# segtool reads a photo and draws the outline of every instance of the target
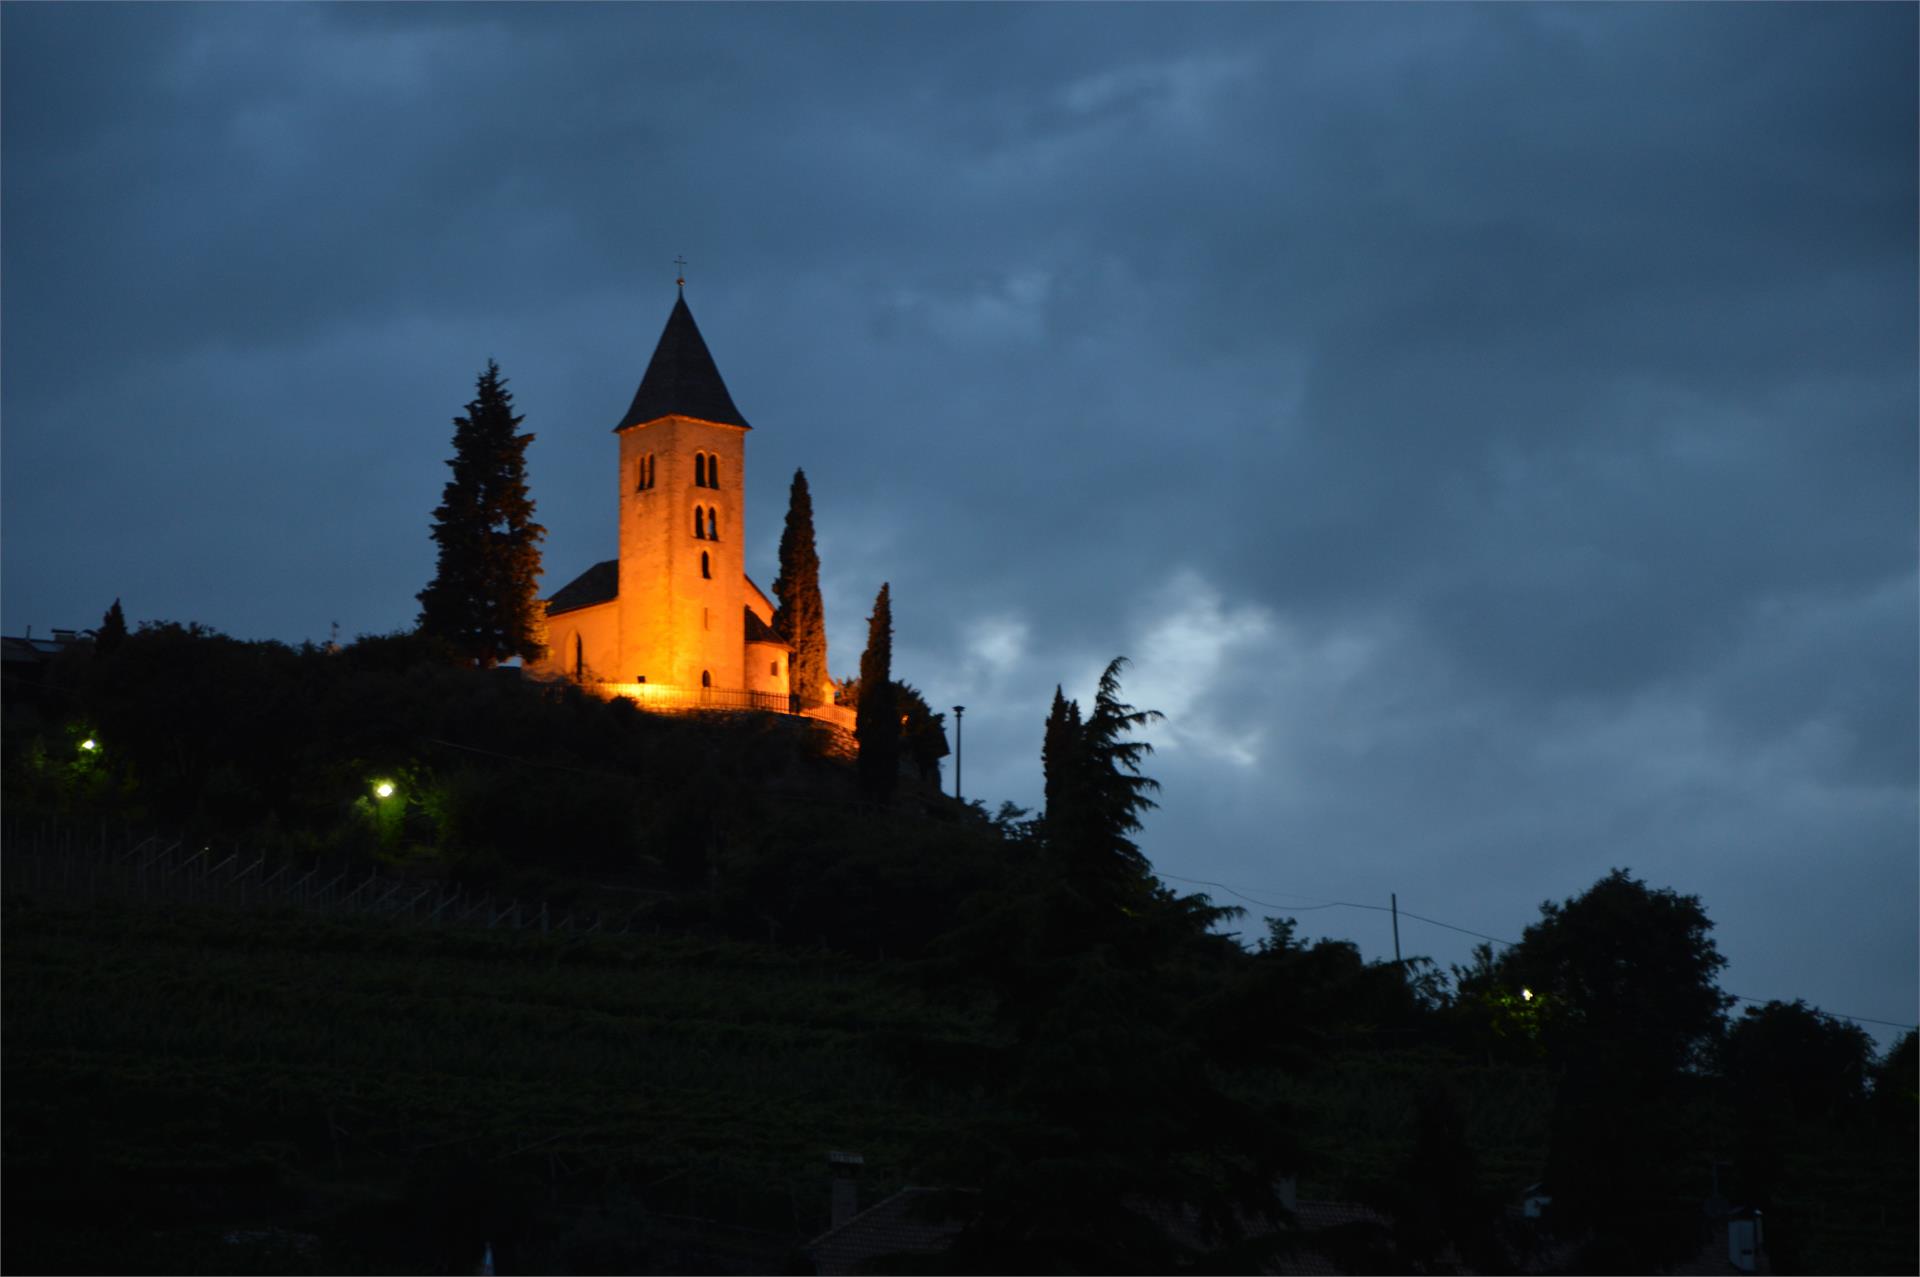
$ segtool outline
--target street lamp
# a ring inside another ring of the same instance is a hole
[[[963,731],[963,717],[965,706],[956,704],[953,708],[955,716],[956,738],[955,736],[956,785],[955,796],[957,801],[962,801]]]

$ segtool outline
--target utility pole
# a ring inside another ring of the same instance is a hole
[[[1392,916],[1396,968],[1403,972],[1398,924],[1397,901],[1397,893],[1390,894],[1390,901]]]
[[[954,708],[956,733],[955,738],[955,793],[956,801],[962,801],[963,733],[963,717],[965,706],[955,704]]]

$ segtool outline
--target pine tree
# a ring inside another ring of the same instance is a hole
[[[128,636],[128,629],[120,599],[116,598],[103,617],[102,624],[95,633],[95,642],[97,650],[104,653],[114,650]]]
[[[819,704],[830,695],[824,615],[819,582],[819,561],[816,549],[810,494],[804,471],[797,469],[791,484],[789,508],[779,548],[779,571],[772,588],[778,604],[773,617],[773,627],[793,648],[789,669],[791,694],[802,704]]]
[[[889,800],[897,782],[900,726],[891,674],[891,621],[889,584],[882,583],[869,620],[868,642],[860,663],[860,691],[855,728],[862,789],[877,802]]]
[[[530,660],[540,655],[544,623],[536,596],[543,528],[533,521],[534,507],[525,482],[525,449],[535,436],[516,432],[524,418],[513,414],[513,401],[496,363],[490,359],[464,416],[455,417],[453,476],[445,487],[430,534],[439,546],[437,576],[418,596],[422,606],[419,622],[422,633],[445,641],[464,659],[487,668],[515,655]]]
[[[1117,656],[1102,672],[1091,711],[1081,723],[1077,703],[1065,700],[1058,690],[1045,744],[1048,805],[1046,828],[1048,843],[1065,872],[1095,895],[1133,896],[1150,886],[1149,863],[1129,835],[1141,829],[1141,814],[1156,805],[1148,795],[1158,788],[1158,782],[1140,774],[1140,760],[1153,749],[1146,741],[1122,740],[1123,735],[1162,717],[1157,711],[1141,711],[1119,700],[1119,674],[1128,662]]]

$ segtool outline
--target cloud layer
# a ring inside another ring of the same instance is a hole
[[[1915,12],[1892,6],[989,8],[9,6],[0,17],[4,627],[92,625],[107,605],[287,640],[404,626],[433,564],[426,533],[456,413],[486,357],[499,359],[538,439],[529,455],[553,584],[613,551],[613,426],[666,319],[675,253],[689,257],[689,300],[749,420],[749,563],[769,579],[789,475],[805,465],[815,497],[835,667],[852,670],[878,582],[893,582],[901,671],[938,705],[966,702],[968,792],[1034,803],[1040,723],[1055,682],[1084,697],[1112,654],[1129,654],[1128,699],[1165,712],[1153,768],[1166,786],[1145,847],[1166,872],[1321,899],[1385,899],[1489,933],[1517,936],[1542,898],[1578,892],[1617,863],[1706,899],[1741,991],[1911,1022],[1916,1004],[1916,319]],[[1301,917],[1383,952],[1374,916],[1333,908]],[[1413,933],[1414,947],[1458,958],[1460,936]]]

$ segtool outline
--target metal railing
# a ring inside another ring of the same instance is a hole
[[[650,709],[673,710],[755,710],[785,714],[797,714],[803,711],[802,702],[788,694],[741,689],[679,686],[655,683],[623,682],[602,682],[588,685],[607,698],[623,697]]]

